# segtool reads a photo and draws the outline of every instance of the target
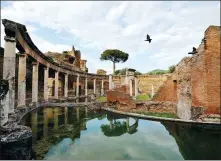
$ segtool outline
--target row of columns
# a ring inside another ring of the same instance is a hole
[[[18,106],[25,106],[26,92],[26,55],[24,54],[19,54],[19,61],[18,80]],[[32,80],[32,101],[33,103],[38,101],[38,62],[33,62],[32,65],[33,65]],[[50,68],[46,67],[44,69],[44,100],[48,101],[48,83],[49,69]],[[55,81],[54,94],[55,98],[58,98],[58,94],[59,78],[59,71],[55,71]],[[65,74],[64,87],[64,97],[68,97],[68,74]],[[76,97],[79,97],[79,84],[80,76],[78,73],[77,77],[76,86]],[[87,82],[87,76],[85,79],[85,96],[89,95],[88,94],[87,89],[88,80]],[[101,93],[103,96],[104,92],[104,80],[102,80],[102,86]],[[96,94],[96,79],[94,79],[94,94]]]

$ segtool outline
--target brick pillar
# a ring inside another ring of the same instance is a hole
[[[38,102],[38,64],[39,66],[38,62],[34,62],[32,63],[33,67],[32,65],[33,70],[32,75],[32,102],[34,103]]]
[[[19,56],[19,61],[18,76],[18,105],[16,106],[20,107],[25,106],[26,96],[26,54],[22,53],[20,53]]]

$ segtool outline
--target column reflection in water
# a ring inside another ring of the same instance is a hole
[[[68,124],[68,107],[65,107],[64,111],[65,121],[65,125]]]
[[[89,108],[85,107],[85,118],[89,117],[88,116],[88,109]]]
[[[43,130],[44,137],[47,137],[48,135],[48,108],[44,108],[43,113],[43,117],[44,121]]]
[[[58,127],[58,107],[54,108],[53,112],[54,114],[54,129],[57,129]]]
[[[78,122],[80,118],[79,117],[79,107],[77,107],[76,110],[76,115]]]
[[[38,123],[37,116],[37,111],[35,110],[31,112],[31,122],[32,136],[32,144],[35,144],[37,141],[37,127]]]

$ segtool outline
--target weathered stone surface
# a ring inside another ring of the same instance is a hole
[[[1,159],[10,160],[28,160],[32,159],[32,138],[31,140],[32,134],[31,129],[28,127],[20,125],[18,125],[15,123],[16,124],[11,124],[6,127],[1,129],[0,138]]]
[[[129,110],[135,108],[136,108],[136,106],[135,102],[128,93],[129,89],[127,86],[124,85],[120,87],[113,90],[111,90],[107,91],[107,102],[109,102],[116,103],[117,105],[117,109],[120,110]]]
[[[136,103],[136,111],[145,112],[154,112],[167,113],[171,113],[176,114],[177,104],[169,101],[165,102],[155,101],[141,101]]]

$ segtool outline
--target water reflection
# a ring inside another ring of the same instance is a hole
[[[221,128],[216,126],[216,128],[209,127],[207,130],[205,126],[198,126],[187,124],[168,122],[163,122],[151,121],[133,118],[100,111],[91,111],[86,108],[88,107],[76,107],[72,108],[68,107],[59,108],[61,107],[50,108],[44,107],[37,111],[33,111],[23,119],[23,123],[32,128],[33,136],[32,140],[34,149],[37,155],[37,159],[145,159],[195,159],[221,159],[220,153],[221,147]]]

